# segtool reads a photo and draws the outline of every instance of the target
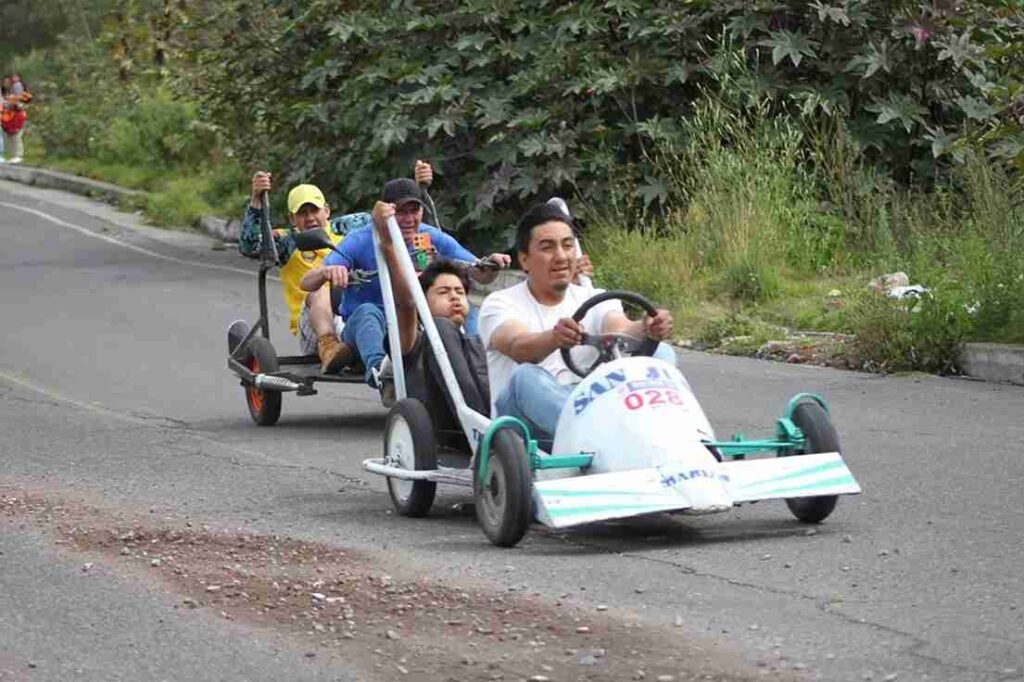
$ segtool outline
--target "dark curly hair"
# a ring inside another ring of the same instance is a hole
[[[451,261],[443,260],[436,260],[428,265],[420,274],[419,278],[422,290],[425,294],[440,275],[449,274],[457,276],[460,280],[467,294],[469,293],[471,286],[469,279],[464,270]]]

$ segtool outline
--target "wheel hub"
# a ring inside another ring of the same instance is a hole
[[[388,438],[388,448],[385,454],[385,463],[393,467],[411,470],[415,470],[415,458],[412,434],[408,424],[402,417],[396,416],[391,423]],[[405,479],[389,478],[388,482],[397,497],[404,501],[408,499],[412,492],[413,481]]]

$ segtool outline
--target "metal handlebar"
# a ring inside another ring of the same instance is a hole
[[[350,286],[360,286],[369,282],[378,276],[378,270],[350,270],[348,281]]]
[[[472,267],[481,270],[501,270],[501,265],[489,257],[484,258],[478,259],[472,263]]]

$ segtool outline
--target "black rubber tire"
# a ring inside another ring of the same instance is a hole
[[[809,401],[798,404],[792,414],[793,423],[804,433],[806,440],[805,448],[801,451],[786,451],[783,455],[797,455],[830,452],[842,452],[838,435],[826,411],[816,402]],[[786,499],[786,504],[797,519],[805,523],[819,523],[829,516],[837,506],[838,495],[825,496],[796,498]]]
[[[511,547],[518,543],[526,533],[533,516],[532,491],[532,477],[526,452],[522,439],[510,429],[502,429],[495,434],[491,442],[487,481],[481,489],[479,482],[478,469],[474,467],[474,496],[477,519],[486,537],[496,546]]]
[[[246,400],[251,417],[256,424],[262,426],[272,426],[279,420],[282,406],[282,392],[262,390],[251,386],[246,386]],[[249,341],[246,363],[254,373],[268,373],[278,371],[279,367],[276,351],[269,340],[258,335]]]
[[[390,463],[388,456],[392,446],[393,430],[401,420],[408,426],[412,442],[413,470],[433,470],[437,468],[437,441],[433,425],[426,407],[416,398],[407,398],[397,402],[391,407],[385,426],[384,454],[386,462]],[[397,512],[402,516],[418,518],[425,516],[429,513],[436,495],[436,483],[429,481],[404,481],[388,477],[387,481],[388,491]],[[403,491],[399,486],[409,484],[408,491]]]

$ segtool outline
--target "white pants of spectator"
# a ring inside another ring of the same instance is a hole
[[[7,160],[14,158],[22,158],[24,154],[23,149],[22,136],[24,132],[23,128],[12,135],[5,132],[4,135],[5,141],[4,146],[4,150]]]

